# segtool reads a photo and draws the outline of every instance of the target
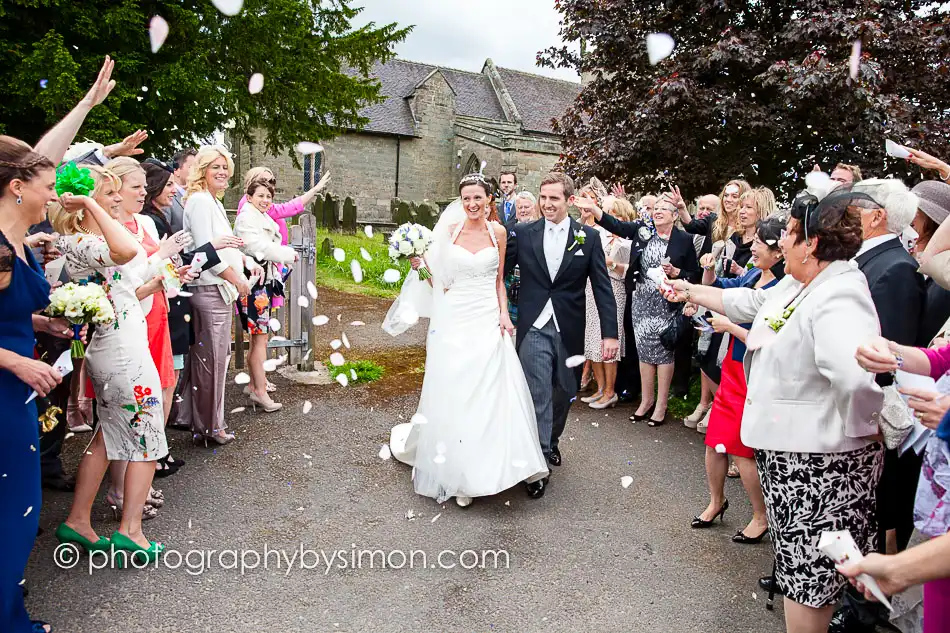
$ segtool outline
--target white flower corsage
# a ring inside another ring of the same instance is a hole
[[[786,325],[787,321],[791,316],[795,309],[792,305],[783,310],[780,314],[765,316],[764,321],[773,331],[777,333]]]
[[[569,252],[575,247],[579,245],[584,245],[586,238],[586,233],[582,230],[574,230],[574,241],[568,249]]]

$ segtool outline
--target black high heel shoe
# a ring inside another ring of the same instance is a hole
[[[644,414],[640,415],[634,413],[629,419],[635,422],[643,422],[648,420],[651,418],[656,406],[655,402]]]
[[[723,521],[724,519],[724,514],[729,507],[728,499],[726,499],[717,513],[713,517],[712,519],[707,521],[698,516],[694,517],[691,523],[691,528],[696,529],[704,529],[712,526],[717,518]]]
[[[768,531],[768,527],[755,537],[749,537],[741,530],[734,535],[732,539],[733,542],[743,544],[760,544]]]

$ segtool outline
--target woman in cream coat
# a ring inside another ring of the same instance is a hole
[[[282,405],[273,401],[267,393],[267,380],[263,365],[267,353],[268,333],[271,327],[273,301],[275,296],[283,296],[283,278],[281,264],[288,265],[297,261],[296,252],[292,247],[283,245],[279,224],[267,214],[273,203],[274,186],[264,178],[251,180],[245,191],[248,202],[235,222],[235,234],[244,241],[243,252],[263,267],[263,274],[252,287],[249,295],[241,299],[243,325],[251,336],[248,364],[251,381],[246,392],[254,406],[260,406],[267,412],[278,411]]]
[[[743,443],[754,449],[766,502],[770,536],[775,546],[777,583],[784,592],[787,630],[793,633],[825,633],[846,581],[816,547],[822,531],[849,530],[863,553],[873,550],[875,493],[883,462],[883,445],[876,440],[883,394],[872,378],[854,359],[857,348],[879,332],[878,318],[863,274],[850,263],[862,244],[860,208],[870,203],[865,195],[842,192],[819,201],[808,193],[796,199],[780,244],[785,256],[787,277],[768,290],[735,289],[725,290],[673,281],[670,300],[689,301],[726,315],[735,322],[752,322],[744,364],[749,388],[740,432]]]

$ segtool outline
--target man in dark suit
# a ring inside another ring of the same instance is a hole
[[[516,196],[515,191],[517,184],[517,174],[512,171],[502,171],[500,176],[499,185],[501,193],[500,199],[496,206],[496,209],[499,221],[507,227],[516,222]]]
[[[184,196],[188,175],[194,162],[197,153],[195,149],[189,148],[180,151],[174,155],[171,166],[173,170],[172,178],[177,186],[173,195],[170,216],[170,230],[172,234],[183,230]]]
[[[508,231],[505,276],[517,265],[520,271],[519,320],[516,344],[535,408],[542,451],[550,464],[557,466],[562,462],[557,442],[564,429],[569,409],[578,389],[582,362],[572,368],[567,366],[568,359],[583,355],[586,314],[585,289],[590,279],[600,320],[604,358],[609,361],[619,353],[617,310],[599,234],[592,228],[582,226],[568,216],[568,207],[573,203],[574,185],[570,177],[561,173],[551,173],[541,183],[539,202],[544,218],[528,224],[517,223]],[[527,484],[528,493],[533,499],[543,496],[548,482],[548,477]]]
[[[915,345],[926,294],[925,281],[918,271],[918,263],[905,249],[899,237],[915,218],[918,200],[900,181],[893,179],[871,179],[853,184],[851,190],[869,197],[860,205],[864,243],[854,260],[865,275],[880,321],[882,336],[903,345]],[[895,449],[886,451],[884,468],[878,489],[879,552],[905,549],[913,531],[913,506],[922,460],[912,449],[900,457]],[[866,603],[857,591],[849,590],[845,597],[845,605],[834,615],[829,633],[873,633],[878,617],[882,614],[877,603]],[[893,383],[891,374],[878,374],[877,381],[883,388]]]

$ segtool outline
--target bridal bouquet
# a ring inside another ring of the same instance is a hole
[[[433,240],[431,230],[419,224],[406,223],[398,227],[389,238],[389,255],[394,260],[404,257],[420,257],[424,255]],[[424,265],[418,269],[419,278],[424,280],[429,279],[432,275]]]
[[[114,310],[102,286],[92,283],[81,285],[71,282],[57,288],[50,294],[50,303],[45,312],[51,317],[61,317],[66,319],[72,326],[74,336],[71,345],[71,353],[73,358],[84,358],[85,350],[80,334],[83,327],[89,324],[104,324],[113,322],[116,317]]]

